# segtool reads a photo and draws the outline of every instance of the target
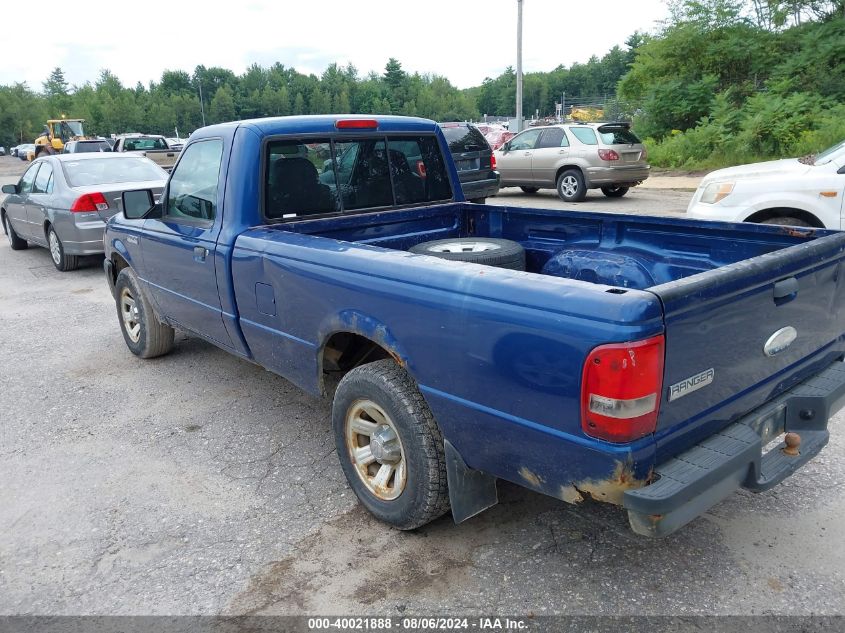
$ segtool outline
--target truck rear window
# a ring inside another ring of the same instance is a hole
[[[137,138],[129,138],[124,140],[124,151],[136,151],[159,150],[165,150],[169,149],[166,142],[163,138],[147,137],[139,137]]]
[[[452,199],[452,191],[435,136],[403,136],[399,137],[370,137],[358,139],[289,139],[269,142],[266,155],[265,215],[268,220],[291,219],[303,216],[331,214],[365,209],[426,203]]]

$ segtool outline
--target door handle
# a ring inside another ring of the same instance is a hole
[[[200,262],[204,262],[208,254],[208,250],[204,247],[198,246],[193,248],[193,257],[195,261]]]
[[[562,154],[566,154],[568,150],[562,149],[557,153]]]

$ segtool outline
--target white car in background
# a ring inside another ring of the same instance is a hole
[[[749,222],[834,229],[845,229],[845,204],[845,140],[817,155],[737,166],[712,172],[703,179],[686,210],[689,217],[732,222]]]

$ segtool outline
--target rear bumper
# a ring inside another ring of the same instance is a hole
[[[836,362],[825,370],[741,418],[733,424],[657,467],[654,472],[660,479],[645,487],[626,491],[622,504],[628,511],[631,527],[638,534],[655,537],[665,536],[675,531],[741,487],[757,492],[766,490],[778,484],[815,456],[827,443],[829,436],[827,428],[829,418],[845,405],[845,362]],[[764,454],[764,446],[783,432],[797,433],[801,437],[800,454],[793,456],[785,455],[783,442]]]
[[[648,178],[650,171],[650,165],[643,165],[621,166],[609,167],[586,167],[585,172],[588,187],[593,188],[601,186],[611,185],[634,186],[644,181]]]
[[[493,196],[498,193],[500,186],[500,181],[498,173],[492,172],[497,174],[495,178],[489,178],[467,182],[461,182],[461,186],[464,196],[468,200]]]

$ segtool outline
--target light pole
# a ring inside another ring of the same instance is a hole
[[[516,133],[522,131],[523,119],[523,113],[522,109],[523,103],[523,87],[522,64],[522,16],[523,0],[517,0],[518,8],[517,31],[517,58],[516,81]]]
[[[201,112],[203,128],[206,124],[205,119],[203,99],[202,90],[202,81],[200,77],[198,84],[199,86],[199,93],[201,108]]]

